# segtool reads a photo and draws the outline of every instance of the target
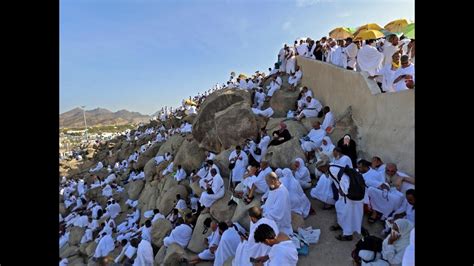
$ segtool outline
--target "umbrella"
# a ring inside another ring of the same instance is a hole
[[[411,39],[415,39],[415,23],[410,23],[412,24],[407,25],[403,31],[403,33],[406,37]]]
[[[241,79],[243,78],[245,79],[248,77],[244,74],[242,73],[237,77]]]
[[[390,22],[384,27],[387,31],[391,32],[396,33],[402,32],[405,27],[410,23],[407,19],[399,19]]]
[[[376,39],[384,37],[384,34],[381,32],[377,30],[363,30],[359,32],[359,33],[355,38],[355,40],[365,40]]]
[[[343,39],[345,39],[349,37],[353,37],[351,33],[349,32],[348,28],[340,27],[338,27],[329,32],[329,36],[334,39],[338,40]]]
[[[361,26],[357,28],[356,32],[354,32],[354,36],[356,36],[360,31],[365,30],[375,30],[379,31],[383,29],[383,28],[378,25],[379,24],[374,23],[370,23]]]

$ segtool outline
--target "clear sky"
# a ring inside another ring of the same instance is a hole
[[[227,81],[231,72],[252,74],[257,70],[267,71],[276,60],[276,56],[283,43],[292,43],[298,37],[311,37],[317,40],[338,26],[354,27],[373,22],[383,26],[391,20],[402,18],[414,19],[414,0],[261,0],[257,1],[241,0],[60,0],[60,113],[83,105],[88,109],[100,107],[115,111],[124,109],[150,115],[166,105],[178,106],[183,99],[208,89],[217,82],[221,83]]]

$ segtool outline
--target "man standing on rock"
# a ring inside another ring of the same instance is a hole
[[[229,157],[230,167],[232,167],[232,177],[230,181],[232,184],[234,186],[241,182],[242,180],[248,165],[248,157],[246,153],[244,153],[239,145],[237,145],[235,150],[231,153]]]

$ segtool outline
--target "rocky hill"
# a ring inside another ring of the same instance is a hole
[[[137,112],[131,112],[127,110],[120,110],[116,112],[111,111],[103,108],[96,108],[96,109],[85,111],[87,126],[93,126],[116,125],[137,124],[143,122],[148,122],[151,117],[150,116],[141,114]],[[63,128],[65,127],[70,128],[77,128],[84,127],[84,119],[83,110],[79,108],[76,108],[71,110],[64,113],[60,114],[60,127]]]

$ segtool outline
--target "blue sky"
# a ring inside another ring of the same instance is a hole
[[[291,43],[298,37],[306,36],[318,39],[334,28],[341,26],[354,27],[373,22],[383,26],[391,20],[402,18],[414,19],[414,0],[393,1],[389,0],[262,0],[258,1],[242,0],[204,0],[200,1],[170,0],[60,0],[60,113],[82,105],[89,109],[100,107],[115,111],[122,109],[149,114],[153,113],[165,105],[178,106],[181,100],[208,89],[217,82],[221,83],[227,80],[231,71],[251,74],[257,70],[265,71],[272,66],[283,43]]]

